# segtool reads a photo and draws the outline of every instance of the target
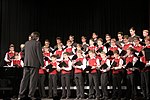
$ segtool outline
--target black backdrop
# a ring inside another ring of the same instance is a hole
[[[92,32],[98,33],[99,37],[104,38],[104,34],[108,33],[115,37],[118,31],[122,31],[126,34],[129,34],[128,30],[131,26],[135,26],[137,34],[141,36],[142,29],[149,29],[149,15],[150,9],[149,0],[124,0],[120,1],[108,0],[91,1],[82,2],[77,0],[65,1],[67,0],[54,2],[50,0],[0,0],[0,33],[1,33],[0,37],[1,41],[0,44],[0,48],[1,60],[3,59],[4,55],[8,49],[9,43],[14,43],[17,51],[19,51],[19,45],[24,42],[28,39],[28,35],[33,31],[39,31],[41,34],[41,40],[43,44],[44,39],[49,39],[52,45],[55,45],[55,38],[58,36],[62,37],[64,44],[70,34],[75,35],[75,40],[80,43],[80,36],[84,35],[90,38]]]

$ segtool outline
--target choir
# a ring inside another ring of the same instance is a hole
[[[127,87],[125,95],[124,100],[130,100],[130,99],[134,100],[138,97],[137,84],[137,78],[141,80],[140,83],[141,88],[143,97],[146,100],[150,100],[150,84],[149,80],[150,74],[150,38],[148,30],[143,30],[143,38],[136,35],[134,27],[131,27],[129,30],[131,36],[125,35],[124,36],[123,32],[118,32],[117,35],[118,39],[113,38],[108,34],[105,35],[105,43],[102,38],[98,38],[98,35],[95,33],[92,34],[92,38],[90,39],[88,44],[85,36],[81,36],[81,44],[74,42],[74,36],[70,35],[68,40],[66,41],[66,45],[63,45],[61,37],[56,37],[56,45],[52,48],[48,39],[45,40],[45,43],[42,49],[43,53],[44,67],[39,69],[39,76],[38,87],[40,96],[44,98],[46,97],[44,80],[46,79],[45,75],[48,74],[48,98],[52,98],[58,96],[57,89],[58,83],[57,79],[61,81],[62,91],[62,98],[66,98],[66,99],[70,98],[71,94],[70,87],[73,80],[76,86],[76,99],[85,99],[84,89],[84,85],[89,85],[89,94],[87,99],[95,99],[108,100],[109,96],[109,92],[107,86],[111,83],[113,87],[112,94],[112,100],[121,100],[122,96],[122,88],[121,90],[122,81],[126,81],[126,85]],[[6,65],[10,67],[13,66],[19,67],[23,67],[24,49],[24,44],[20,45],[21,50],[18,54],[15,50],[15,46],[11,43],[9,50],[6,54],[4,59],[6,63]],[[137,76],[137,72],[140,73],[140,76]],[[101,84],[101,92],[99,87]],[[30,35],[29,40],[30,42]]]

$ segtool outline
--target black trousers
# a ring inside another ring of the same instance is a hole
[[[133,74],[127,74],[127,86],[126,97],[129,98],[133,98],[137,96],[137,88],[135,84],[135,75]]]
[[[94,94],[94,86],[95,84],[96,96],[98,99],[100,97],[99,86],[98,76],[97,73],[89,73],[89,97],[92,97]],[[93,83],[94,81],[94,85]]]
[[[38,80],[39,76],[38,72],[39,70],[39,68],[27,66],[26,65],[23,69],[23,77],[21,81],[19,93],[19,97],[21,98],[25,97],[25,92],[27,89],[29,85],[29,90],[28,97],[34,97],[34,94],[36,90]]]
[[[121,92],[122,94],[121,87],[121,80],[122,78],[121,73],[117,73],[119,74],[112,74],[113,86],[113,93],[112,98],[119,98],[120,100],[121,96]],[[118,89],[117,90],[117,88],[118,88]],[[118,96],[117,97],[117,95],[118,95]]]
[[[143,94],[143,97],[146,98],[150,98],[150,85],[149,87],[150,83],[150,82],[148,81],[150,81],[149,78],[150,78],[149,74],[150,76],[150,72],[148,71],[146,72],[141,72],[141,86]]]
[[[57,74],[49,74],[49,97],[53,97],[52,96],[54,97],[57,96]]]
[[[76,93],[77,97],[84,97],[84,84],[83,77],[82,73],[77,73],[79,74],[75,74],[75,81],[77,89],[76,88]]]
[[[102,73],[101,76],[101,85],[103,96],[104,99],[107,100],[109,96],[108,95],[107,87],[108,83],[108,73],[106,72],[104,73]]]
[[[44,80],[45,82],[45,74],[39,74],[38,85],[39,93],[40,97],[45,97],[46,96],[45,89]]]
[[[89,76],[88,78],[88,73],[84,72],[83,73],[84,81],[84,85],[89,85],[89,78],[88,80]]]
[[[66,95],[65,87],[67,87],[67,97],[70,97],[71,93],[70,88],[70,74],[61,74],[61,78],[62,90],[62,97],[65,97]]]
[[[19,93],[19,87],[21,82],[23,70],[22,68],[15,68],[15,74],[16,72],[15,76],[16,74],[15,78],[12,78],[12,80],[13,84],[12,82],[13,88],[13,92],[12,90],[13,97],[17,97]]]

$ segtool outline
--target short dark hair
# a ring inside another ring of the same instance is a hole
[[[83,39],[83,38],[86,39],[86,38],[87,37],[83,36],[80,38]]]
[[[87,53],[91,53],[95,54],[95,51],[93,50],[91,50]]]
[[[110,34],[106,34],[105,37],[108,36],[111,38],[111,35]]]
[[[129,39],[129,36],[128,35],[124,35],[124,38]]]
[[[74,36],[72,35],[68,36],[74,38]]]
[[[10,48],[15,46],[13,45],[15,44],[10,44],[9,48],[10,46]]]
[[[68,55],[70,54],[67,52],[62,53]]]
[[[140,41],[140,38],[138,37],[134,37],[134,40],[136,40]]]
[[[98,38],[97,41],[99,41],[103,42],[103,39],[102,38]]]
[[[110,40],[116,42],[116,40],[117,39],[113,38]]]
[[[32,40],[36,40],[40,37],[40,33],[38,32],[32,32],[31,34],[31,38]]]
[[[77,44],[77,46],[82,47],[82,45],[81,44]]]
[[[135,27],[132,27],[128,30],[135,30]]]
[[[54,57],[52,58],[57,58],[57,55],[52,55],[51,58]]]
[[[148,35],[147,38],[146,36],[144,40],[150,41],[150,37]]]
[[[130,50],[133,54],[134,50],[135,52],[134,48],[130,47],[126,50]]]
[[[89,39],[94,42],[94,39],[93,38]]]
[[[123,36],[123,32],[119,32],[117,33]]]
[[[144,28],[143,32],[149,33],[149,30],[145,29]]]
[[[77,53],[81,53],[82,55],[82,50],[78,50]]]
[[[61,41],[62,40],[61,37],[56,37],[56,40],[60,40]]]
[[[116,54],[119,54],[119,50],[116,50],[112,53]]]
[[[45,39],[45,42],[49,42],[49,40],[47,39]]]

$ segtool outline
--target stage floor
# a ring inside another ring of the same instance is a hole
[[[60,99],[61,95],[61,90],[58,90],[58,98],[56,99],[50,99],[46,98],[42,99],[36,99],[37,100],[75,100],[76,96],[76,91],[75,90],[71,90],[71,95],[70,99]],[[12,97],[11,91],[5,91],[2,98],[2,95],[0,95],[0,100],[17,100],[15,99],[11,99]],[[77,99],[80,100],[96,100],[94,99],[87,99],[88,97],[88,90],[85,90],[85,99]],[[137,99],[135,100],[145,100],[143,99],[142,98],[141,90],[138,90],[138,94],[139,94]],[[111,98],[112,94],[112,90],[109,90],[109,99],[107,100],[113,100]],[[126,97],[125,96],[125,92],[127,91],[123,90],[122,91],[122,98]],[[35,96],[37,98],[39,97],[39,95],[38,91],[36,91]],[[48,90],[46,90],[46,94],[48,94]],[[25,99],[28,100],[30,99]]]

